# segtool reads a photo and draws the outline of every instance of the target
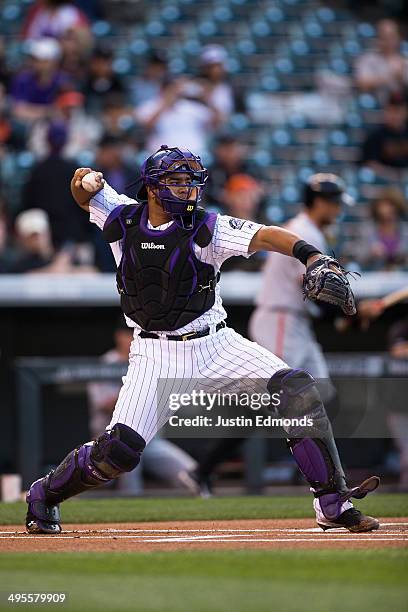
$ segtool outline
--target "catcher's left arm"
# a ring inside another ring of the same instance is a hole
[[[356,311],[354,296],[344,270],[340,264],[335,258],[324,255],[315,247],[305,242],[297,235],[283,228],[272,226],[267,226],[260,229],[251,240],[248,251],[252,252],[260,250],[275,251],[298,259],[307,267],[303,279],[303,291],[306,297],[312,300],[326,302],[338,306],[348,315],[354,315]]]

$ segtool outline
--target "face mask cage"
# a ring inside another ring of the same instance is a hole
[[[157,195],[162,205],[164,210],[174,217],[186,215],[193,215],[197,206],[201,199],[203,189],[208,177],[208,173],[201,163],[199,158],[191,155],[191,157],[186,155],[179,149],[168,149],[176,152],[178,157],[175,161],[169,152],[168,159],[163,158],[159,168],[150,168],[145,174],[145,183],[157,191]],[[191,180],[187,183],[181,183],[169,184],[166,179],[171,175],[173,176],[179,174],[188,174]],[[176,195],[178,189],[188,188],[182,196]]]
[[[179,199],[184,202],[189,201],[198,202],[201,198],[201,192],[205,185],[206,177],[203,172],[188,172],[186,170],[165,172],[161,174],[156,183],[159,194],[162,193],[166,196],[169,192],[174,198]],[[190,180],[187,182],[171,182],[176,174],[184,175],[188,173]]]

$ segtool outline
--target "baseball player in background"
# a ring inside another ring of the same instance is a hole
[[[339,264],[290,230],[207,212],[198,206],[208,175],[199,158],[189,151],[164,145],[142,165],[137,200],[118,194],[96,173],[93,192],[85,190],[82,181],[92,169],[82,167],[75,172],[71,185],[73,197],[99,227],[110,244],[117,264],[117,285],[127,323],[135,329],[129,357],[129,367],[108,428],[96,440],[83,444],[69,453],[57,468],[33,483],[27,494],[28,507],[26,525],[28,532],[58,534],[61,530],[59,504],[68,498],[103,484],[136,467],[145,447],[172,414],[166,394],[157,383],[165,378],[168,394],[178,392],[192,381],[200,379],[205,388],[213,389],[217,379],[231,380],[225,391],[239,389],[242,380],[265,385],[264,390],[272,394],[279,393],[278,415],[291,423],[290,415],[311,420],[325,434],[319,437],[306,436],[300,426],[285,426],[288,445],[314,496],[313,504],[318,524],[324,529],[344,527],[353,532],[370,531],[379,527],[378,520],[364,515],[353,507],[350,498],[361,498],[378,486],[380,478],[373,476],[352,489],[347,484],[329,422],[313,377],[305,371],[296,370],[265,348],[244,338],[227,326],[218,284],[220,267],[227,258],[239,255],[248,256],[259,250],[275,251],[300,260],[306,268],[304,286],[307,296],[340,305],[346,314],[355,314],[355,307],[352,292]]]
[[[319,306],[309,300],[305,300],[302,289],[304,266],[294,258],[289,258],[277,252],[272,252],[268,255],[263,271],[262,287],[256,299],[256,306],[249,323],[249,333],[251,338],[288,363],[295,368],[306,369],[314,378],[319,380],[321,392],[327,401],[333,392],[329,379],[328,368],[320,346],[315,338],[311,318],[319,315]],[[345,191],[345,185],[341,178],[333,174],[319,173],[311,176],[305,186],[303,203],[305,207],[285,225],[287,229],[300,235],[305,240],[316,246],[323,253],[329,252],[323,230],[335,221],[341,212],[342,206],[351,202],[351,198]]]

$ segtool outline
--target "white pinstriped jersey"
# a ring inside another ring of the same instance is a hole
[[[231,257],[241,255],[249,258],[248,249],[251,239],[263,225],[257,223],[234,218],[227,215],[217,215],[213,236],[210,244],[206,247],[202,248],[194,244],[195,254],[199,260],[213,265],[216,274],[225,260]],[[90,221],[102,229],[108,216],[117,206],[137,203],[136,201],[122,194],[118,194],[112,187],[105,183],[104,188],[93,197],[90,202]],[[171,332],[176,335],[200,330],[215,325],[225,319],[227,315],[222,304],[219,285],[215,289],[215,302],[212,308],[187,325]],[[122,240],[111,244],[111,248],[117,265],[119,264],[122,254]],[[173,221],[154,228],[148,223],[149,229],[165,230]],[[126,317],[127,323],[130,327],[140,328],[136,323]]]

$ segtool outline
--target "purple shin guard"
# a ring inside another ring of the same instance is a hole
[[[43,532],[50,525],[60,523],[58,504],[63,501],[88,489],[97,487],[106,483],[124,472],[133,470],[139,463],[141,454],[145,446],[145,441],[139,434],[124,424],[118,423],[110,430],[105,432],[94,442],[82,445],[69,453],[56,469],[43,478],[34,482],[27,493],[26,500],[29,505],[28,512],[28,520],[37,519]]]
[[[341,513],[342,501],[342,494],[346,486],[344,475],[341,468],[337,471],[329,450],[324,441],[319,439],[306,438],[300,439],[289,440],[289,447],[297,463],[299,468],[314,491],[315,497],[319,497],[320,507],[325,517],[329,520],[336,520]]]
[[[82,445],[70,452],[55,470],[32,484],[26,498],[28,505],[26,520],[26,527],[28,532],[34,534],[57,534],[61,532],[59,503],[88,489],[97,487],[104,484],[124,472],[133,470],[139,463],[141,454],[145,446],[145,441],[139,434],[124,424],[116,423],[111,430],[106,431],[94,442]]]
[[[34,482],[27,494],[27,502],[31,504],[40,501],[50,505],[56,505],[68,498],[87,489],[104,484],[110,480],[95,469],[90,458],[92,449],[92,445],[84,445],[70,452],[56,469],[45,477]]]

